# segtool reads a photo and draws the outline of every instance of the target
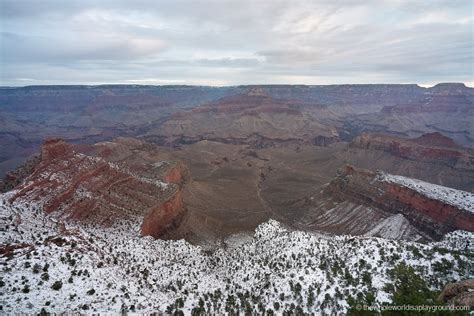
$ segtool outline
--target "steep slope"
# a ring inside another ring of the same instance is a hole
[[[381,221],[374,227],[364,234],[366,236],[372,236],[379,237],[387,239],[404,240],[417,240],[421,238],[413,229],[409,221],[401,214],[397,214],[389,217]]]
[[[90,225],[109,226],[119,221],[125,223],[142,222],[141,234],[159,237],[164,236],[182,220],[186,213],[186,209],[182,203],[179,184],[171,183],[182,179],[168,176],[179,166],[173,163],[143,159],[143,154],[150,155],[152,149],[145,143],[131,139],[118,139],[114,142],[101,143],[91,146],[73,146],[59,139],[51,139],[44,143],[41,150],[41,158],[31,174],[17,187],[10,199],[11,204],[17,201],[33,203],[41,207],[45,212],[65,221],[77,221]],[[170,182],[162,182],[166,179]]]
[[[416,235],[412,228],[415,227],[417,232],[426,238],[440,239],[445,233],[460,229],[474,232],[474,194],[432,184],[418,180],[355,168],[350,166],[342,168],[332,182],[311,199],[308,203],[309,210],[307,217],[302,219],[302,224],[313,229],[319,229],[337,232],[343,231],[357,233],[379,232],[387,223],[392,222],[407,232],[401,231],[398,234],[410,236]],[[394,217],[387,221],[387,218],[394,214],[401,214],[413,227],[400,223],[401,218],[393,222]]]

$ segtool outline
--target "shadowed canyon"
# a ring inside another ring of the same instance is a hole
[[[45,208],[49,212],[61,210],[72,220],[91,220],[102,224],[128,216],[143,217],[142,233],[169,238],[185,238],[193,242],[216,242],[232,234],[252,231],[261,223],[272,218],[297,228],[336,233],[365,234],[385,223],[402,220],[407,231],[399,234],[417,239],[439,239],[444,233],[457,227],[428,219],[429,225],[400,210],[399,206],[377,205],[374,196],[363,199],[352,199],[334,185],[347,168],[359,168],[412,178],[469,192],[474,192],[474,106],[474,90],[461,84],[448,83],[425,88],[414,85],[266,86],[241,86],[220,88],[181,86],[37,86],[21,88],[1,88],[2,149],[0,166],[5,177],[2,183],[3,191],[18,188],[18,195],[34,200],[49,195]],[[363,196],[373,184],[367,180],[352,188]],[[54,184],[50,177],[67,179]],[[46,141],[37,155],[40,144],[51,137],[60,138]],[[21,184],[27,177],[29,185]]]

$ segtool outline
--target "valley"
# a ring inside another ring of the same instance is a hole
[[[395,289],[388,285],[396,280],[396,270],[420,279],[432,300],[449,283],[473,278],[474,188],[473,89],[454,83],[425,88],[416,85],[256,86],[213,87],[197,86],[40,86],[0,89],[0,175],[0,215],[1,227],[0,258],[5,273],[0,282],[1,311],[111,313],[124,312],[180,314],[285,313],[343,314],[354,310],[357,303],[382,307],[395,301]]]

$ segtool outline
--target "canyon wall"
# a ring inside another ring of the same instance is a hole
[[[412,188],[386,179],[383,174],[355,168],[351,166],[345,166],[338,173],[336,177],[325,190],[329,193],[342,199],[370,206],[394,214],[401,213],[416,227],[435,239],[441,238],[445,233],[456,230],[474,231],[474,205],[463,207],[454,203],[447,203],[442,195],[436,198],[432,195],[428,195]],[[462,196],[461,199],[468,200],[473,194],[453,189]],[[419,185],[429,187],[433,185],[418,180]],[[434,186],[435,193],[438,186]]]
[[[101,226],[141,222],[141,234],[161,237],[179,224],[187,212],[181,197],[181,187],[187,175],[187,169],[182,163],[170,161],[157,161],[157,157],[146,161],[142,157],[155,157],[152,145],[128,139],[119,139],[115,142],[106,142],[83,148],[69,144],[60,139],[50,139],[45,142],[41,149],[40,160],[31,173],[14,191],[10,201],[34,202],[41,206],[44,211],[65,221],[77,221],[88,225]]]
[[[364,133],[358,136],[351,142],[350,147],[368,150],[377,150],[386,152],[397,157],[419,161],[423,161],[444,164],[452,167],[461,166],[468,168],[473,168],[474,164],[474,150],[468,148],[464,148],[458,145],[451,139],[437,132],[424,134],[417,138],[409,139],[377,134]]]
[[[181,192],[179,189],[167,200],[163,203],[149,209],[143,220],[141,227],[141,235],[146,236],[148,235],[157,238],[162,238],[165,234],[173,235],[173,232],[177,229],[184,218],[187,211],[184,205]]]

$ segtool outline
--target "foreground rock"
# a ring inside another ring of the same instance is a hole
[[[459,306],[469,306],[472,311],[474,308],[474,279],[470,279],[447,284],[439,296],[439,300],[449,304],[453,304]]]

